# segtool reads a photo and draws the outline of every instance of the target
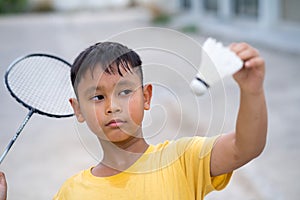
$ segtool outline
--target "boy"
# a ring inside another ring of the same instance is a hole
[[[76,98],[69,99],[79,123],[86,122],[89,128],[98,138],[103,150],[103,159],[99,164],[79,173],[66,181],[53,199],[57,200],[70,199],[74,200],[78,199],[203,199],[205,195],[214,190],[223,189],[229,181],[232,172],[256,157],[261,153],[265,145],[267,129],[267,115],[263,84],[265,69],[264,62],[255,49],[244,43],[232,44],[231,48],[244,62],[244,67],[233,76],[240,87],[240,105],[235,132],[210,138],[196,137],[179,139],[175,141],[155,145],[148,145],[144,139],[141,126],[145,110],[149,110],[152,96],[152,85],[143,85],[142,63],[138,55],[133,51],[118,43],[106,42],[95,44],[84,51],[76,58],[71,70],[71,79],[76,94]]]

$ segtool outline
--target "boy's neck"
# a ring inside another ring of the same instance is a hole
[[[109,176],[114,175],[123,171],[127,169],[139,159],[147,149],[149,146],[143,137],[139,138],[133,137],[126,141],[119,143],[113,143],[109,141],[99,140],[101,144],[103,151],[103,158],[101,162],[92,170],[92,173],[97,176]]]

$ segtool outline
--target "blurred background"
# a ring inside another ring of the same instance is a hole
[[[211,36],[227,44],[236,41],[245,41],[255,46],[266,60],[267,70],[265,85],[269,114],[268,144],[262,155],[242,168],[236,171],[228,187],[222,191],[209,194],[206,199],[276,199],[298,199],[300,193],[296,181],[300,178],[299,165],[300,140],[298,124],[300,120],[300,68],[300,1],[296,0],[154,0],[113,0],[109,1],[99,0],[0,0],[0,75],[3,79],[7,68],[15,58],[34,52],[42,52],[58,55],[71,63],[78,53],[90,45],[110,38],[122,32],[145,27],[163,27],[181,32],[201,45],[206,38]],[[87,137],[83,125],[77,125],[75,118],[63,119],[53,119],[38,115],[34,115],[25,128],[17,142],[0,167],[6,174],[9,186],[9,199],[51,199],[66,178],[97,163],[94,154],[98,159],[100,150],[94,137]],[[9,94],[3,82],[0,86],[0,151],[4,150],[28,111],[14,100]],[[239,103],[238,87],[230,77],[224,81],[225,101],[223,98],[225,108],[221,110],[222,132],[233,130]],[[197,100],[201,110],[205,110],[212,101],[207,96]],[[178,93],[180,104],[189,105],[191,100],[183,97],[191,92],[184,90]],[[189,135],[190,128],[189,123],[183,122],[182,131],[178,136]],[[179,87],[175,78],[164,74],[163,78],[169,80],[172,88]],[[151,115],[153,124],[163,121],[159,112]],[[194,108],[190,106],[179,115],[188,117]],[[172,106],[172,99],[158,97],[157,101],[165,101],[168,106]],[[210,121],[203,119],[200,123],[204,131]],[[218,102],[218,90],[216,90],[214,101]],[[143,41],[143,34],[137,38]],[[173,111],[172,117],[179,114]],[[163,94],[156,90],[158,96]]]

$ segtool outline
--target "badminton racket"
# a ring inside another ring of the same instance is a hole
[[[73,111],[68,101],[69,98],[74,97],[70,79],[70,64],[62,59],[52,55],[44,54],[30,54],[14,61],[9,67],[5,75],[5,84],[9,92],[15,99],[29,110],[27,115],[14,136],[10,141],[0,158],[0,165],[4,159],[27,123],[33,114],[36,113],[50,117],[60,118],[73,116]]]

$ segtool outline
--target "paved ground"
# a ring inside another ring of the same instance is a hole
[[[230,184],[224,191],[212,193],[206,199],[261,199],[266,200],[273,199],[297,199],[300,194],[296,181],[300,177],[299,166],[300,162],[299,153],[300,148],[299,144],[300,138],[297,123],[299,123],[300,94],[299,90],[300,80],[300,71],[298,67],[300,62],[299,53],[291,54],[257,45],[260,51],[266,60],[267,66],[266,89],[269,111],[269,137],[267,147],[263,154],[257,159],[236,172]],[[73,118],[65,119],[52,119],[41,116],[34,115],[4,162],[1,166],[0,170],[5,171],[8,178],[10,200],[25,199],[51,199],[65,179],[79,171],[95,164],[101,155],[94,137],[86,131],[84,125],[78,125]],[[70,13],[66,14],[26,15],[0,17],[0,77],[3,77],[7,67],[16,57],[33,52],[44,52],[56,54],[70,61],[84,48],[100,40],[105,40],[120,32],[142,27],[149,26],[149,16],[142,10],[113,10],[111,11]],[[177,122],[181,122],[180,131],[184,133],[176,133],[176,138],[188,133],[193,133],[193,126],[190,121],[194,116],[194,104],[199,105],[201,113],[206,113],[211,111],[210,103],[217,104],[216,110],[224,115],[209,116],[222,123],[217,123],[225,132],[233,129],[238,105],[238,89],[231,79],[225,80],[225,87],[226,101],[219,104],[217,99],[224,99],[218,90],[212,92],[213,101],[207,96],[196,100],[190,93],[186,92],[176,77],[154,71],[154,76],[165,80],[172,90],[165,91],[161,85],[157,85],[154,111],[148,114],[146,132],[151,142],[156,142],[164,138],[174,138],[174,135],[151,135],[149,128],[160,128],[162,121],[166,120],[164,131],[178,131],[176,126]],[[1,126],[0,137],[0,149],[4,149],[10,139],[27,113],[27,110],[17,103],[8,93],[3,83],[0,87],[0,122]],[[201,131],[204,132],[208,129],[209,119],[200,118],[199,122]],[[200,35],[193,34],[192,38],[201,43],[205,39]],[[174,122],[169,122],[165,116],[174,116]],[[183,110],[176,110],[178,103]],[[228,37],[227,42],[231,42],[232,38]],[[162,44],[167,38],[161,38]],[[154,125],[150,125],[151,119]],[[222,109],[225,104],[226,110]],[[192,67],[189,72],[193,72]]]

